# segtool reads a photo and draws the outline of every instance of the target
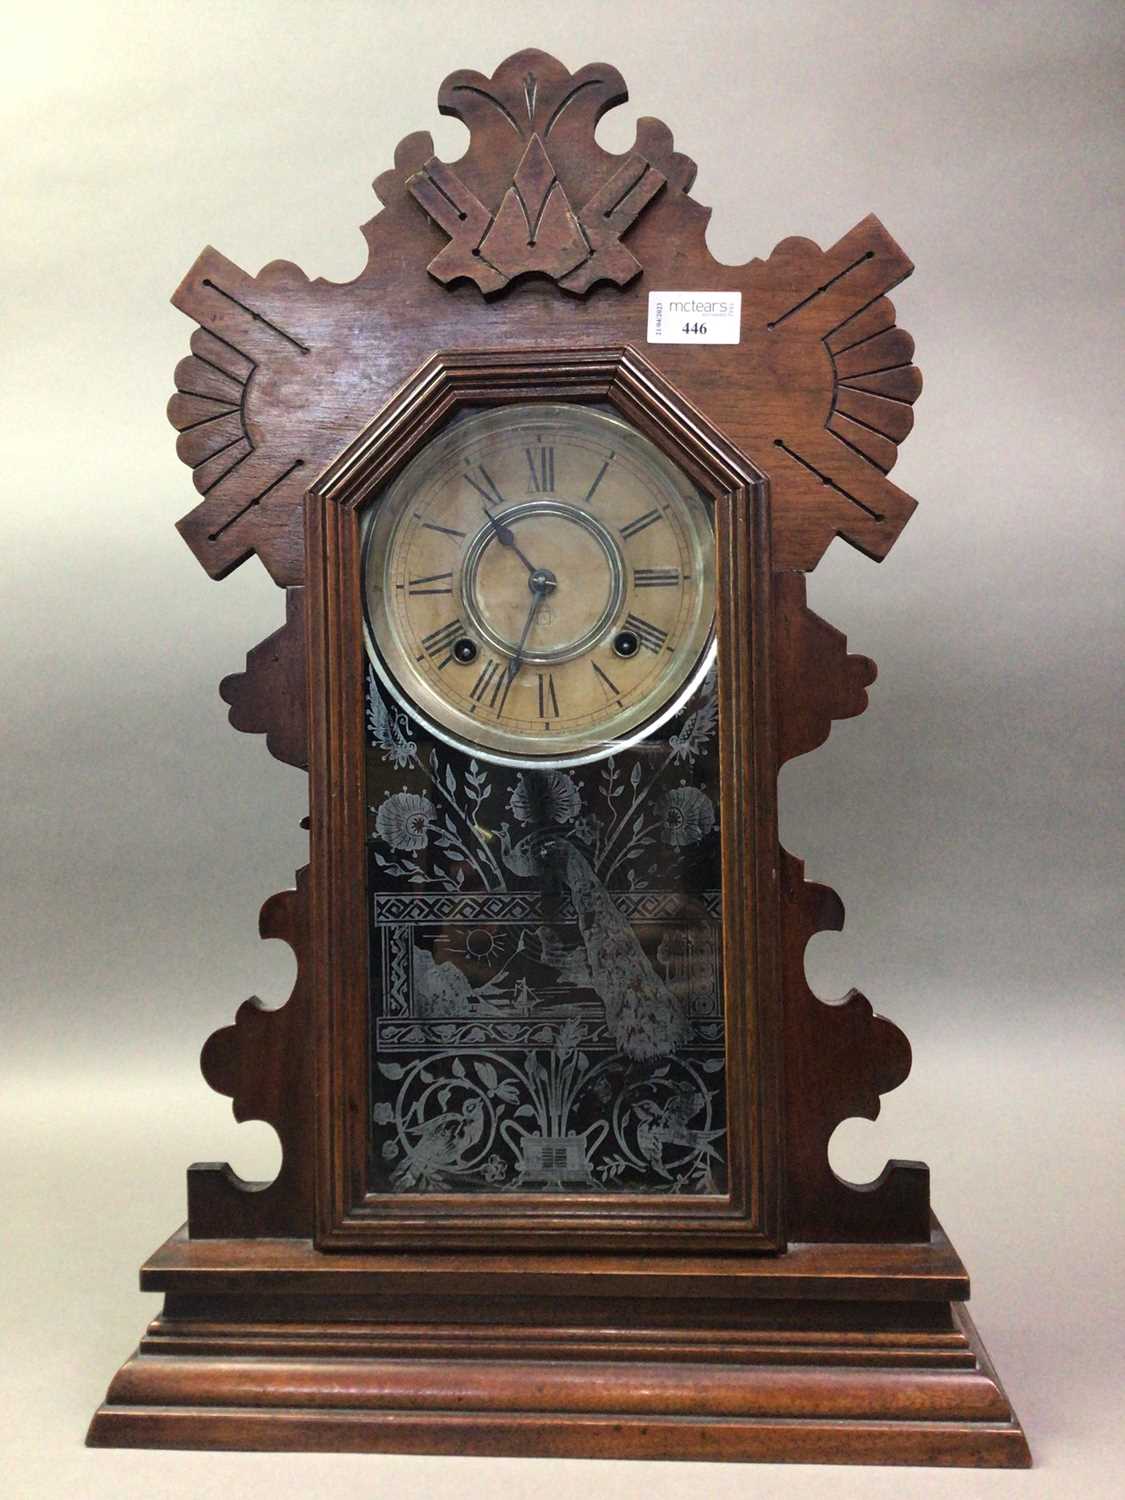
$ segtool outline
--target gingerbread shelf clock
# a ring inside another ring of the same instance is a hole
[[[841,903],[778,844],[775,792],[780,765],[824,742],[833,720],[863,712],[875,668],[805,606],[805,579],[835,536],[881,560],[915,505],[888,477],[922,383],[887,293],[913,268],[873,216],[826,251],[798,237],[739,267],[717,264],[705,246],[708,212],[688,195],[695,169],[657,119],[640,119],[633,149],[615,157],[595,143],[596,121],[627,95],[618,71],[521,51],[488,76],[454,72],[437,103],[470,131],[465,156],[442,163],[425,132],[408,136],[375,187],[384,209],[365,227],[370,259],[354,283],[333,285],[278,260],[253,277],[207,248],[173,299],[197,323],[169,410],[200,499],[179,530],[216,580],[256,555],[286,595],[285,621],[220,688],[232,723],[310,775],[310,864],[262,909],[261,931],[295,949],[298,979],[280,1009],[249,999],[203,1049],[203,1074],[242,1119],[268,1121],[284,1149],[275,1182],[243,1182],[225,1164],[190,1167],[187,1222],[142,1268],[142,1287],[164,1293],[164,1309],[112,1383],[88,1439],[102,1445],[1015,1465],[1029,1462],[1023,1434],[964,1309],[968,1276],[929,1208],[927,1168],[901,1161],[858,1187],[831,1170],[827,1143],[842,1119],[873,1116],[910,1068],[907,1040],[857,992],[828,1002],[810,992],[802,960],[812,934],[842,925]]]

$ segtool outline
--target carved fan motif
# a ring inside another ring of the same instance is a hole
[[[254,361],[220,337],[200,328],[191,338],[192,354],[177,365],[175,373],[177,392],[169,404],[169,418],[181,433],[176,450],[181,460],[192,468],[195,486],[204,494],[230,474],[253,452],[253,445],[245,430],[244,404],[247,385],[255,368]]]
[[[253,279],[214,251],[205,252],[209,272],[191,280],[193,314],[202,325],[191,337],[192,355],[178,363],[175,373],[176,392],[168,404],[168,419],[179,432],[177,455],[192,468],[193,482],[205,499],[177,527],[212,577],[223,577],[256,550],[277,583],[300,581],[291,572],[304,547],[300,534],[303,455],[289,452],[283,426],[277,436],[286,451],[276,449],[272,421],[255,422],[252,414],[257,383],[264,377],[268,392],[276,391],[278,381],[300,379],[299,368],[310,347],[268,314],[274,310],[264,286],[295,273],[306,288],[309,282],[297,268],[278,261]],[[172,299],[179,306],[182,290]]]
[[[883,558],[915,509],[915,501],[885,478],[897,455],[897,445],[913,427],[911,405],[921,390],[921,373],[910,363],[914,341],[895,325],[895,310],[883,293],[914,268],[872,215],[826,252],[807,239],[795,237],[779,243],[765,264],[771,283],[758,300],[768,341],[791,341],[801,352],[803,369],[811,371],[814,339],[820,377],[812,408],[787,390],[782,419],[773,434],[774,460],[766,464],[774,494],[788,510],[805,509],[805,524],[817,527],[818,548],[807,534],[780,537],[774,560],[786,566],[808,568],[810,551],[818,555],[836,534],[872,557]]]
[[[886,473],[896,462],[898,446],[913,428],[912,405],[922,390],[921,372],[911,363],[915,345],[909,334],[897,327],[894,305],[884,296],[839,326],[824,342],[832,357],[835,382],[833,409],[828,424],[830,430]]]

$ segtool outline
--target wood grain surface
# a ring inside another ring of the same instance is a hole
[[[738,266],[718,264],[706,248],[707,209],[688,196],[695,170],[659,120],[639,119],[633,147],[615,156],[593,139],[598,118],[627,95],[617,70],[594,63],[573,74],[544,52],[520,51],[489,76],[460,70],[442,85],[437,106],[471,132],[461,160],[438,162],[428,132],[407,135],[374,186],[383,208],[364,228],[369,261],[354,282],[334,285],[278,260],[252,275],[207,247],[172,298],[197,325],[168,410],[199,498],[178,528],[201,565],[218,580],[255,554],[286,593],[285,620],[221,686],[234,728],[264,735],[271,755],[311,772],[311,868],[262,908],[262,933],[291,943],[299,965],[292,995],[276,1011],[252,999],[204,1046],[203,1073],[242,1119],[264,1119],[279,1131],[284,1162],[274,1183],[244,1183],[223,1163],[189,1169],[189,1222],[143,1268],[142,1285],[165,1293],[165,1309],[112,1384],[87,1440],[106,1445],[1020,1465],[1030,1461],[1024,1437],[965,1311],[968,1276],[929,1212],[927,1168],[893,1161],[873,1184],[845,1184],[828,1165],[827,1142],[842,1119],[874,1115],[911,1066],[907,1040],[856,991],[831,1004],[813,995],[803,969],[808,940],[843,923],[841,903],[777,843],[775,782],[782,763],[823,743],[834,720],[862,713],[876,669],[806,607],[804,578],[837,535],[876,561],[887,554],[915,506],[888,478],[922,384],[888,293],[913,267],[878,220],[869,216],[827,250],[798,237]],[[611,400],[715,496],[719,520],[722,755],[725,841],[725,970],[742,981],[728,1000],[736,1187],[703,1230],[677,1205],[617,1218],[591,1203],[569,1218],[550,1204],[477,1222],[440,1202],[414,1221],[366,1215],[361,1166],[364,884],[357,876],[360,641],[355,510],[464,401]],[[728,346],[646,342],[650,290],[741,295],[741,341]]]

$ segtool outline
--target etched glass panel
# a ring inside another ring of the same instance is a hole
[[[727,1190],[717,713],[713,670],[682,710],[648,739],[592,764],[545,770],[518,769],[481,760],[433,738],[394,701],[369,666],[366,689],[370,951],[370,1189],[379,1192],[717,1194]]]

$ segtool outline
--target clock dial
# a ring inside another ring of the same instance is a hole
[[[369,653],[391,693],[440,736],[493,759],[540,765],[598,758],[672,714],[706,667],[714,632],[714,545],[709,503],[653,444],[617,417],[590,407],[520,405],[493,409],[455,424],[419,454],[367,514],[363,562]]]

